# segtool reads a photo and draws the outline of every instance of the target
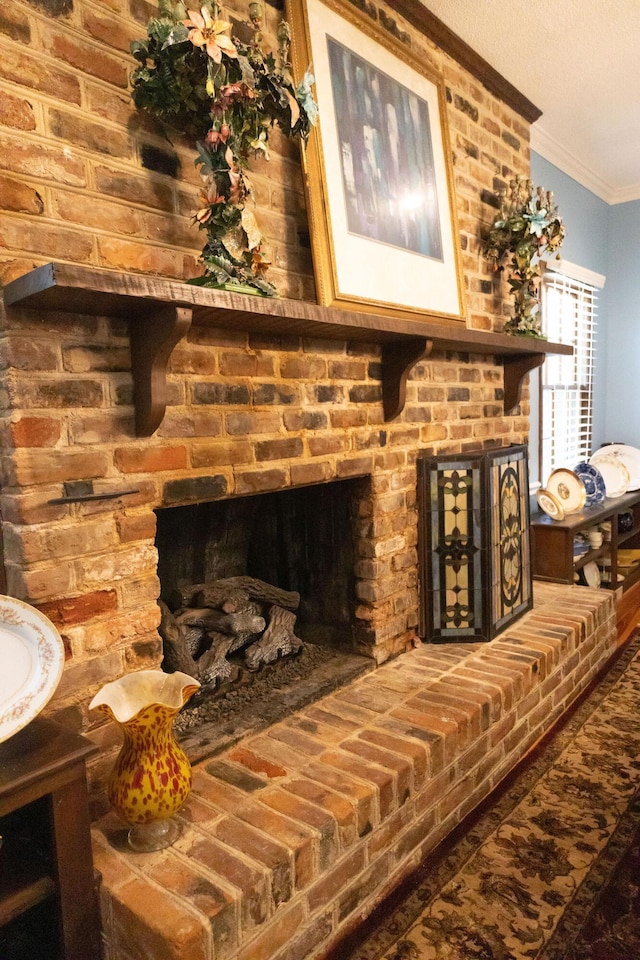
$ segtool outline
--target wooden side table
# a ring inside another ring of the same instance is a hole
[[[0,850],[0,957],[7,960],[39,960],[41,955],[53,960],[99,960],[101,953],[100,922],[92,861],[86,775],[86,759],[98,749],[86,739],[45,718],[37,718],[0,746],[0,832],[2,839]]]

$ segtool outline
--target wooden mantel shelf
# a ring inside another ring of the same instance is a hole
[[[171,353],[192,324],[270,334],[381,343],[384,420],[393,420],[403,410],[407,378],[414,364],[433,352],[454,351],[497,356],[504,365],[504,405],[506,414],[518,404],[523,377],[543,362],[547,353],[572,354],[571,346],[528,338],[520,338],[470,329],[457,322],[448,323],[429,319],[400,319],[389,316],[320,306],[304,301],[264,298],[199,287],[176,281],[56,263],[43,266],[9,283],[3,291],[5,305],[122,318],[128,320],[131,349],[137,436],[150,436],[162,422],[166,404],[166,376]]]

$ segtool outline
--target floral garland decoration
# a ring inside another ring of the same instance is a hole
[[[271,127],[277,123],[285,136],[305,142],[318,114],[311,90],[314,79],[308,70],[298,87],[293,84],[289,56],[291,31],[283,20],[278,31],[279,61],[261,49],[262,4],[254,1],[249,4],[250,39],[247,43],[229,35],[232,24],[223,18],[215,0],[204,0],[200,10],[186,9],[180,0],[160,0],[159,16],[149,21],[146,38],[132,42],[131,52],[139,64],[132,74],[132,96],[135,106],[196,143],[196,162],[203,184],[194,220],[207,236],[201,256],[205,274],[190,283],[268,296],[278,296],[275,287],[264,278],[270,264],[262,248],[262,238],[253,210],[252,186],[245,167],[253,155],[269,158],[268,140]]]
[[[543,338],[539,313],[539,289],[541,274],[540,256],[550,251],[557,254],[565,236],[564,223],[557,211],[552,192],[533,186],[533,181],[519,175],[509,183],[509,189],[499,192],[500,209],[483,241],[483,251],[495,271],[509,270],[508,282],[514,301],[514,316],[504,325],[504,331],[510,334]]]

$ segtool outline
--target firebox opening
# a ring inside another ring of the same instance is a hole
[[[174,611],[178,606],[185,587],[243,575],[254,577],[287,591],[297,591],[300,595],[295,632],[304,640],[353,651],[353,623],[355,570],[354,524],[355,507],[362,494],[362,480],[345,480],[234,499],[201,503],[158,510],[156,543],[162,600]]]
[[[204,686],[177,719],[176,730],[191,760],[212,756],[248,733],[257,731],[373,669],[372,660],[356,652],[355,634],[356,526],[360,505],[369,488],[366,477],[257,495],[158,510],[156,542],[162,601],[177,621],[195,611],[206,591],[193,592],[192,586],[209,585],[210,596],[230,578],[251,578],[261,586],[268,585],[278,591],[301,595],[294,611],[281,610],[295,641],[303,641],[301,649],[264,659],[255,670],[253,651],[261,647],[268,632],[244,648],[218,633],[207,655],[211,657],[217,641],[223,660],[213,653],[213,671],[221,671],[209,684],[207,666],[198,676]],[[257,612],[268,621],[274,612],[267,602]],[[165,669],[182,669],[167,663],[167,631],[164,627]],[[184,600],[188,596],[197,598],[192,604]]]

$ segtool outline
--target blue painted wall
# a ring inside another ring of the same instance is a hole
[[[609,267],[607,273],[607,324],[606,333],[607,345],[606,368],[604,377],[606,394],[605,401],[604,439],[640,447],[640,200],[610,206],[609,253]]]

